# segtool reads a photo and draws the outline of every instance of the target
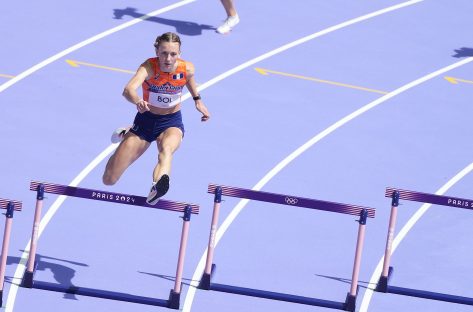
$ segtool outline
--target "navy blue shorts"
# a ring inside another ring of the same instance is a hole
[[[156,140],[159,135],[167,129],[171,127],[175,127],[179,128],[182,132],[184,137],[184,125],[182,119],[181,111],[176,112],[171,114],[163,115],[157,115],[148,111],[143,113],[137,113],[134,120],[133,126],[130,131],[141,138],[151,143]]]

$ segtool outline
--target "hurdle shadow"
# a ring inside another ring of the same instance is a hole
[[[351,284],[352,283],[352,279],[346,278],[337,277],[324,275],[319,274],[315,274],[315,276],[337,281],[343,283],[347,284]],[[359,288],[363,288],[368,289],[370,285],[373,285],[373,289],[376,285],[376,283],[371,283],[364,281],[358,281],[359,285],[358,284]]]
[[[315,276],[327,279],[333,280],[346,284],[351,284],[352,280],[348,278],[337,277],[324,275],[320,274],[314,274]],[[138,271],[138,273],[139,273],[155,277],[174,282],[176,277],[167,275]],[[358,281],[359,284],[363,284],[364,285],[359,285],[360,288],[364,288],[367,289],[370,284],[374,286],[375,288],[376,284],[377,283],[371,283],[364,281]],[[188,285],[186,286],[193,287],[190,282],[198,282],[201,280],[195,280],[183,278],[183,281],[187,281],[182,283],[184,285]],[[367,286],[362,286],[365,285]]]
[[[152,273],[140,271],[138,271],[138,273],[155,277],[165,280],[175,282],[175,276],[171,276],[162,274]],[[191,282],[199,282],[199,280],[194,280],[187,278],[182,278],[182,284],[191,287]]]
[[[195,36],[202,35],[203,31],[210,30],[214,31],[217,29],[213,26],[204,24],[200,24],[195,22],[174,20],[154,16],[150,17],[143,13],[139,13],[136,8],[128,7],[124,9],[114,9],[114,19],[121,19],[125,16],[129,16],[135,18],[147,18],[144,20],[151,22],[169,26],[175,27],[177,33],[190,36]]]
[[[19,257],[7,256],[6,264],[7,266],[12,265],[19,265],[21,261],[21,258]],[[14,278],[10,276],[5,276],[5,283],[19,285],[19,283],[15,283],[14,280]]]
[[[45,260],[45,259],[50,260],[58,261],[66,263],[77,266],[88,267],[88,265],[83,263],[52,257],[37,254],[37,258],[38,260],[36,268],[37,271],[45,271],[49,270],[53,275],[54,280],[60,285],[64,287],[68,287],[72,288],[77,287],[73,284],[72,279],[74,278],[76,270],[73,269],[68,266]],[[16,257],[7,257],[7,265],[14,264],[19,264],[21,259],[22,258]],[[68,299],[74,300],[78,300],[74,294],[68,293],[64,293],[63,298]],[[9,283],[13,283],[11,278]]]
[[[472,57],[473,55],[473,48],[463,47],[462,48],[454,50],[455,54],[451,56],[457,58],[468,57]]]

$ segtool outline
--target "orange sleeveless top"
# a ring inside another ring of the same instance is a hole
[[[182,91],[187,82],[186,71],[186,62],[181,59],[177,59],[177,69],[173,72],[165,72],[161,71],[158,58],[154,57],[147,60],[151,65],[153,70],[153,74],[151,78],[144,81],[142,85],[143,99],[149,103],[150,105],[162,108],[170,108],[180,103],[181,99]]]

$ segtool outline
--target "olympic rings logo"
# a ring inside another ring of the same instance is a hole
[[[289,197],[285,197],[285,202],[289,205],[294,205],[298,203],[298,199],[297,198]]]

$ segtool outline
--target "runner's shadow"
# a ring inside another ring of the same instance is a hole
[[[123,16],[129,16],[135,18],[146,18],[146,22],[147,21],[175,27],[177,33],[184,35],[193,36],[202,35],[202,30],[215,30],[216,28],[212,26],[203,24],[199,24],[194,22],[173,20],[154,16],[147,18],[146,14],[137,12],[137,8],[128,7],[124,9],[114,9],[114,19],[122,19]]]
[[[37,265],[35,271],[44,271],[48,270],[52,272],[55,281],[62,286],[75,287],[72,280],[75,275],[75,270],[67,266],[53,262],[49,261],[45,261],[45,259],[50,260],[63,262],[77,266],[89,267],[88,265],[81,263],[62,259],[39,255],[41,254],[36,254],[36,261]],[[14,264],[19,264],[21,259],[18,257],[7,257],[7,265]],[[77,300],[74,294],[65,293],[63,298]],[[13,283],[13,279],[7,276],[4,280],[10,282],[8,283]]]
[[[457,58],[468,57],[472,57],[473,55],[473,48],[462,47],[462,48],[454,50],[456,54],[452,56]]]

